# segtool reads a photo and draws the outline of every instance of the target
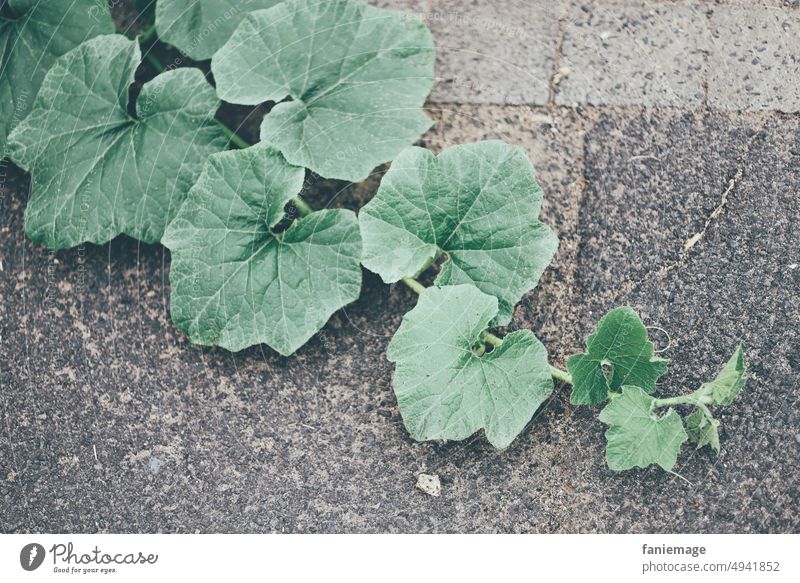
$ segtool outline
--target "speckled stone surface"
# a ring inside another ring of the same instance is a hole
[[[627,302],[640,310],[647,324],[662,327],[672,340],[663,355],[674,361],[659,394],[682,394],[713,375],[739,341],[744,341],[751,377],[740,397],[720,414],[722,455],[685,446],[676,469],[689,483],[655,468],[614,474],[603,463],[604,429],[595,409],[568,405],[568,390],[559,386],[526,430],[505,452],[491,449],[480,434],[460,443],[414,443],[404,431],[391,387],[392,366],[385,359],[386,345],[416,297],[404,287],[386,285],[366,272],[361,300],[332,316],[326,328],[290,359],[258,346],[238,353],[192,346],[168,319],[170,254],[123,237],[103,246],[51,252],[25,239],[22,214],[28,197],[28,178],[6,161],[0,163],[0,532],[800,532],[800,120],[794,115],[637,107],[543,107],[433,104],[429,114],[438,122],[421,140],[433,150],[478,139],[502,138],[529,151],[546,196],[542,216],[562,241],[553,264],[540,285],[520,302],[509,329],[531,327],[558,362],[580,347],[583,338],[606,309]],[[373,196],[383,169],[359,186],[308,178],[304,196],[316,207],[341,206],[356,209]],[[228,107],[220,115],[246,137],[253,138],[264,110]],[[440,477],[441,496],[432,497],[415,486],[421,473]],[[683,244],[696,233],[704,233],[688,252]],[[666,335],[654,330],[659,348],[668,344]]]
[[[548,101],[549,87],[559,34],[560,3],[547,0],[506,0],[501,3],[487,2],[479,0],[431,0],[427,20],[437,44],[437,83],[431,96],[431,101],[440,102],[506,104],[544,104]]]
[[[712,50],[709,63],[708,100],[710,106],[723,109],[744,110],[777,110],[787,112],[800,111],[800,4],[793,10],[782,9],[770,6],[746,6],[737,4],[719,6],[714,10],[710,20]]]
[[[697,106],[703,102],[704,52],[706,48],[706,4],[694,1],[652,2],[637,0],[611,0],[601,2],[569,3],[559,66],[568,68],[569,72],[560,84],[555,96],[557,104],[586,103],[596,105],[680,105]]]

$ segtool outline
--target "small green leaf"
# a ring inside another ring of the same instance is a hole
[[[666,372],[669,361],[653,356],[653,345],[647,338],[647,330],[634,310],[627,306],[611,310],[600,321],[594,334],[590,335],[587,340],[587,352],[569,357],[567,361],[567,367],[573,379],[573,388],[570,400],[572,404],[584,404],[595,405],[607,399],[610,392],[618,392],[623,385],[633,385],[641,388],[647,393],[652,393],[656,389],[655,381]],[[604,367],[609,367],[609,372],[604,371]]]
[[[703,384],[696,394],[698,398],[711,405],[730,405],[742,389],[746,381],[746,370],[742,346],[740,345],[714,380],[708,383]]]
[[[170,279],[172,287],[171,312],[174,321],[195,343],[221,346],[233,352],[264,342],[284,356],[293,353],[324,325],[333,313],[359,296],[361,283],[360,255],[361,247],[355,214],[345,210],[324,210],[294,221],[285,231],[277,233],[275,228],[284,216],[283,207],[302,189],[304,170],[288,164],[279,152],[267,144],[261,143],[244,150],[225,152],[211,156],[177,216],[167,229],[163,242],[172,252]]]
[[[336,178],[356,182],[365,179],[376,166],[390,160],[405,147],[414,142],[432,123],[421,109],[433,84],[434,49],[430,32],[421,22],[402,13],[383,10],[351,0],[287,0],[270,9],[250,13],[242,21],[227,43],[213,56],[212,67],[219,97],[229,102],[248,105],[269,101],[279,102],[264,119],[261,128],[261,138],[277,147],[290,163],[308,168],[326,178]]]
[[[69,248],[84,242],[102,244],[123,233],[148,243],[157,243],[198,175],[207,156],[224,148],[228,141],[213,120],[219,103],[200,70],[184,68],[163,73],[143,86],[136,103],[138,119],[128,114],[128,92],[141,57],[138,44],[118,34],[93,38],[58,59],[46,76],[29,117],[12,132],[9,146],[12,159],[31,174],[31,195],[25,215],[25,228],[30,238],[51,248]]]
[[[439,439],[462,440],[483,428],[489,442],[497,448],[506,448],[524,428],[538,408],[552,394],[553,382],[550,375],[546,349],[530,331],[523,330],[507,335],[501,345],[485,354],[479,337],[498,312],[497,298],[483,293],[472,285],[438,287],[427,288],[420,296],[417,306],[406,314],[388,349],[388,359],[396,364],[394,388],[404,423],[412,437],[419,441]]]
[[[682,445],[688,438],[680,417],[672,408],[663,417],[657,417],[653,410],[653,398],[640,388],[633,386],[623,386],[621,394],[614,396],[611,401],[600,413],[599,420],[609,426],[605,434],[607,441],[606,457],[609,468],[616,471],[626,470],[637,466],[644,468],[651,464],[657,464],[669,472],[674,466]]]
[[[718,428],[720,424],[716,419],[710,418],[699,408],[696,408],[685,420],[686,430],[689,440],[697,445],[697,450],[706,445],[710,445],[718,455],[720,450],[720,445],[718,432]]]
[[[3,48],[0,54],[0,157],[4,153],[8,135],[26,116],[32,108],[45,75],[57,58],[87,40],[98,35],[114,33],[114,26],[107,5],[96,0],[71,0],[67,2],[32,0],[9,0],[4,3],[9,11],[0,16],[0,44]]]
[[[543,192],[535,180],[532,164],[523,150],[499,141],[486,141],[452,147],[435,156],[426,149],[413,147],[401,152],[383,179],[377,194],[360,212],[359,219],[364,245],[363,266],[378,273],[387,284],[412,276],[429,265],[440,252],[446,253],[447,258],[436,280],[437,286],[471,283],[499,300],[499,313],[492,324],[505,325],[510,321],[515,304],[534,287],[553,256],[558,244],[555,234],[538,219]]]
[[[250,12],[271,7],[282,0],[158,0],[156,7],[156,26],[161,40],[171,45],[192,59],[199,61],[209,59],[225,44],[241,21]]]

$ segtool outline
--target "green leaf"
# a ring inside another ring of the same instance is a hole
[[[546,350],[530,331],[523,330],[507,335],[501,345],[481,355],[483,344],[479,338],[497,312],[497,298],[483,293],[470,284],[438,288],[428,288],[420,296],[417,306],[406,314],[388,349],[388,359],[396,364],[394,388],[404,423],[412,437],[419,441],[439,439],[460,440],[483,428],[489,442],[497,448],[506,448],[524,428],[540,405],[549,397],[553,390]]]
[[[587,352],[571,356],[567,359],[567,367],[573,379],[573,388],[570,400],[572,404],[584,404],[595,405],[607,399],[610,392],[618,392],[623,385],[634,385],[641,388],[647,393],[652,393],[656,389],[655,381],[666,372],[669,360],[653,357],[653,345],[647,338],[647,330],[634,310],[629,307],[621,307],[610,311],[601,319],[594,334],[590,335],[587,340]],[[604,366],[610,369],[607,378]]]
[[[322,328],[333,313],[359,296],[361,283],[360,255],[361,247],[355,214],[345,210],[324,210],[294,221],[284,232],[276,233],[275,228],[284,216],[283,208],[302,188],[304,170],[287,163],[279,151],[263,143],[244,150],[225,152],[210,157],[200,177],[177,216],[167,229],[163,242],[173,253],[170,279],[172,287],[171,310],[173,320],[195,343],[221,346],[234,352],[264,342],[284,356],[291,354]]]
[[[141,54],[137,43],[119,35],[98,36],[59,58],[46,76],[29,117],[10,135],[10,154],[13,160],[32,175],[31,192],[24,223],[29,237],[52,248],[69,248],[84,242],[102,244],[123,233],[148,243],[157,243],[200,171],[207,156],[224,148],[228,142],[213,118],[219,102],[199,69],[180,69],[164,73],[144,85],[136,101],[137,119],[128,115],[128,94]]]
[[[96,0],[72,0],[65,2],[34,0],[9,0],[4,3],[8,11],[0,15],[0,44],[3,48],[0,54],[0,155],[5,151],[8,135],[26,116],[32,107],[46,73],[57,58],[92,37],[113,32],[114,26],[107,7]]]
[[[746,370],[742,346],[740,345],[714,380],[701,386],[695,394],[707,404],[714,405],[730,405],[746,383]]]
[[[426,149],[411,147],[401,153],[383,179],[377,194],[360,212],[359,220],[364,242],[363,264],[388,283],[413,276],[426,267],[443,251],[447,257],[435,282],[439,285],[473,284],[499,300],[499,311],[493,325],[505,325],[510,321],[515,304],[534,287],[553,256],[558,244],[555,234],[538,219],[543,192],[535,180],[532,164],[523,150],[499,141],[486,141],[452,147],[435,156]]]
[[[653,398],[640,388],[633,386],[623,386],[621,394],[613,396],[610,403],[600,412],[599,420],[609,426],[605,434],[607,441],[606,457],[609,468],[616,471],[626,470],[637,466],[644,468],[651,464],[657,464],[669,472],[674,466],[682,445],[688,438],[680,417],[672,408],[660,418],[653,411]]]
[[[156,25],[160,40],[171,45],[190,58],[198,61],[210,59],[218,49],[222,47],[245,16],[252,11],[269,8],[282,0],[158,0],[156,7]]]
[[[219,97],[229,102],[249,105],[292,98],[274,106],[261,125],[261,139],[275,145],[292,164],[306,167],[326,178],[336,178],[356,182],[365,179],[376,166],[390,160],[405,147],[414,142],[432,123],[421,109],[433,83],[434,48],[430,32],[421,22],[402,13],[382,10],[351,0],[287,0],[267,10],[253,12],[246,16],[228,41],[213,58],[212,67]]]
[[[697,445],[697,450],[706,445],[710,445],[718,455],[720,450],[720,445],[718,432],[718,428],[720,424],[717,420],[707,416],[701,409],[695,408],[693,412],[685,419],[686,432],[689,440]]]

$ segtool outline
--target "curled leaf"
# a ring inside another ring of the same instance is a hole
[[[743,348],[740,344],[734,353],[715,379],[702,385],[696,394],[708,404],[715,405],[730,405],[742,389],[746,381],[746,368],[744,360]]]

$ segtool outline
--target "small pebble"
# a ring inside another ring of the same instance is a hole
[[[438,475],[427,474],[423,473],[418,476],[416,487],[418,488],[427,494],[434,497],[439,497],[441,493],[441,483]]]

